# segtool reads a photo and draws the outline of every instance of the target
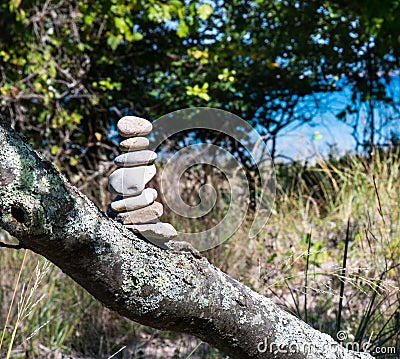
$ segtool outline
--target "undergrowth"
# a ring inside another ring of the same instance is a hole
[[[272,298],[275,302],[316,328],[337,338],[338,332],[347,334],[342,342],[370,343],[370,349],[378,357],[391,358],[397,355],[382,354],[382,349],[394,348],[399,353],[400,333],[400,213],[398,209],[400,202],[400,162],[399,151],[376,151],[371,158],[349,155],[339,159],[319,159],[315,164],[306,166],[298,163],[276,165],[277,193],[275,208],[265,228],[256,238],[248,239],[248,227],[242,227],[234,237],[206,253],[210,261],[234,277],[261,293]],[[222,354],[192,337],[157,331],[131,322],[104,308],[56,267],[31,252],[0,249],[0,328],[4,327],[0,343],[0,358],[60,358],[62,353],[74,358],[223,358]],[[165,220],[182,226],[172,214],[167,214]],[[201,227],[212,226],[219,218],[210,218],[208,223],[201,223]],[[3,241],[12,241],[3,232]]]

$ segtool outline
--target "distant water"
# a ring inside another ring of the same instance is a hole
[[[319,156],[326,156],[335,147],[334,154],[339,155],[355,151],[356,142],[352,134],[352,128],[335,116],[350,104],[351,94],[351,86],[345,86],[343,90],[331,93],[315,94],[306,97],[298,106],[297,111],[308,111],[311,115],[311,121],[301,125],[297,123],[282,130],[277,139],[277,146],[276,153],[278,160],[282,155],[282,159],[289,158],[293,160],[311,160]],[[396,133],[400,137],[400,75],[391,76],[389,85],[385,85],[387,89],[387,93],[398,105],[384,108],[384,104],[379,104],[379,108],[376,108],[374,113],[377,119],[385,125],[378,124],[375,140],[381,143],[387,140],[391,131]],[[368,115],[365,108],[359,112],[360,124],[360,133],[366,129],[362,126]],[[108,137],[117,142],[118,138],[118,133],[113,124]]]
[[[351,133],[351,129],[342,122],[338,120],[332,115],[327,115],[324,117],[313,119],[311,123],[304,124],[294,129],[289,128],[282,131],[277,140],[277,157],[288,158],[295,160],[304,160],[313,158],[320,155],[325,157],[333,148],[337,155],[342,155],[348,152],[355,151],[356,142]]]
[[[277,140],[277,155],[282,155],[285,157],[289,157],[294,160],[301,160],[310,159],[319,155],[326,156],[334,145],[336,154],[342,155],[348,152],[355,151],[356,142],[352,134],[353,129],[337,118],[336,114],[340,113],[350,103],[351,93],[351,87],[347,86],[342,91],[326,94],[319,94],[306,98],[300,106],[303,112],[306,102],[310,112],[314,114],[310,122],[297,126],[292,126],[287,128],[282,131]],[[397,106],[389,106],[382,103],[378,104],[374,111],[374,115],[376,119],[376,130],[375,143],[387,143],[391,132],[400,136],[400,76],[391,76],[390,84],[387,87],[388,95],[393,98]],[[358,134],[361,135],[365,128],[365,120],[368,116],[365,105],[360,111],[358,115],[360,125]]]

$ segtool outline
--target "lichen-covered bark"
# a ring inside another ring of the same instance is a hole
[[[192,334],[213,345],[232,357],[247,358],[373,358],[369,355],[350,352],[343,348],[330,337],[317,331],[279,308],[269,299],[258,294],[226,275],[203,258],[197,258],[190,253],[176,253],[158,248],[137,237],[121,225],[110,219],[82,194],[65,180],[55,168],[31,149],[28,144],[5,123],[0,123],[0,226],[17,238],[22,246],[30,249],[48,258],[105,305],[130,319],[149,326]]]

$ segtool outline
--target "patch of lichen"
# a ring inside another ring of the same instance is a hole
[[[2,128],[0,132],[0,137],[2,148],[0,155],[1,170],[3,180],[0,188],[1,208],[1,222],[9,229],[13,229],[22,234],[29,235],[44,235],[52,233],[50,213],[56,213],[58,208],[62,204],[51,194],[58,193],[63,181],[57,171],[49,171],[41,167],[42,159],[18,137],[8,133]],[[23,215],[23,223],[16,224],[12,216],[12,208],[17,208]]]

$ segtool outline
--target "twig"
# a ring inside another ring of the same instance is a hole
[[[339,299],[338,312],[336,326],[336,332],[337,334],[340,330],[341,324],[341,317],[343,306],[343,298],[344,294],[346,269],[347,263],[348,247],[350,239],[350,218],[348,218],[346,234],[343,261],[341,272],[341,277],[340,292]]]
[[[307,324],[308,319],[307,306],[307,297],[308,291],[307,293],[308,285],[308,279],[309,261],[311,245],[311,233],[308,233],[307,236],[307,241],[308,243],[306,261],[305,276],[304,295],[304,320]]]

